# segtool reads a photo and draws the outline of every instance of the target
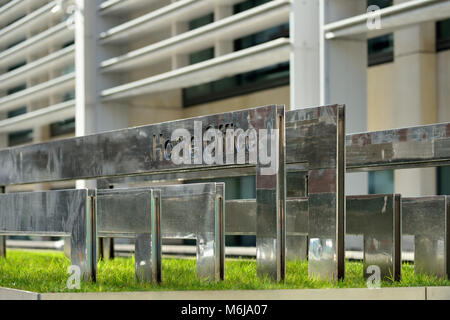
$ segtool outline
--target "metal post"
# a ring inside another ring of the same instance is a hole
[[[2,257],[6,258],[6,236],[1,236],[0,234],[0,257]],[[1,194],[5,193],[5,187],[3,186],[1,187],[0,188],[0,192]]]
[[[447,196],[427,196],[429,197],[406,198],[402,198],[402,235],[410,235],[414,236],[414,268],[416,274],[424,273],[437,276],[445,279],[447,276],[448,256],[446,252],[447,242],[447,227],[448,220]]]
[[[266,140],[262,135],[260,130],[259,141],[259,156],[261,160],[262,152],[267,152],[269,148],[268,146],[270,141],[272,159],[276,160],[276,164],[270,163],[271,167],[259,163],[257,167],[256,178],[256,188],[257,216],[256,221],[257,271],[258,275],[262,277],[267,276],[277,281],[284,281],[286,269],[285,263],[286,237],[286,224],[285,220],[286,196],[285,151],[285,114],[283,108],[276,109],[277,115],[264,125],[268,126]],[[275,151],[277,154],[276,158],[273,156]]]
[[[390,195],[377,195],[355,196],[347,197],[347,234],[363,235],[364,239],[364,278],[366,279],[373,273],[368,270],[370,266],[376,266],[379,268],[381,280],[399,281],[401,277],[401,202],[400,195]]]
[[[73,232],[71,234],[71,247],[70,252],[71,260],[71,264],[80,267],[82,277],[86,281],[91,280],[96,282],[97,264],[97,231],[96,218],[97,214],[96,195],[96,190],[85,190],[88,194],[86,200],[85,213],[78,213],[78,217],[74,222]]]
[[[151,208],[150,217],[151,229],[149,233],[137,234],[135,238],[135,266],[136,278],[140,281],[145,281],[149,282],[160,283],[162,278],[161,273],[161,243],[160,220],[160,207],[161,195],[160,190],[151,190]]]

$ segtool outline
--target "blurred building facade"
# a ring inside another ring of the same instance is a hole
[[[444,0],[181,0],[53,0],[0,0],[0,147],[6,147],[159,122],[241,109],[275,103],[285,105],[292,109],[331,103],[345,103],[347,107],[347,133],[450,121],[450,1]],[[426,169],[349,175],[347,190],[349,194],[360,193],[401,192],[404,196],[450,193],[450,169]],[[253,197],[248,191],[254,182],[247,178],[228,180],[227,194],[232,198]],[[10,190],[42,189],[74,187],[74,182],[49,185],[26,186]],[[368,9],[375,5],[382,9],[375,17]],[[378,16],[381,20],[381,29],[377,29]]]

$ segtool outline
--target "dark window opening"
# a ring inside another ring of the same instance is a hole
[[[183,89],[183,104],[185,107],[227,98],[258,91],[286,85],[289,84],[289,61],[248,72],[243,73],[211,82]],[[234,40],[234,51],[245,49],[262,43],[282,37],[289,37],[289,24],[287,23],[282,25],[238,39]],[[197,63],[214,57],[214,48],[209,48],[190,55],[190,63]]]
[[[450,50],[450,19],[446,20],[440,21],[436,23],[436,51]]]
[[[27,85],[25,84],[24,84],[8,89],[6,94],[9,95],[11,95],[18,92],[26,89],[27,87]]]
[[[7,72],[9,72],[19,68],[25,65],[26,65],[26,61],[23,61],[19,63],[14,65],[7,68]]]
[[[394,39],[393,34],[384,35],[379,37],[373,38],[368,40],[368,67],[373,66],[381,64],[393,62],[394,60]]]
[[[14,117],[27,113],[27,111],[26,106],[24,106],[10,111],[8,111],[7,116],[7,118],[11,118]]]
[[[450,166],[443,166],[437,168],[437,187],[438,195],[450,195]]]
[[[7,26],[11,25],[16,22],[25,17],[27,15],[22,15],[12,20],[5,24],[3,28],[7,27]]]
[[[32,142],[33,138],[33,130],[23,130],[15,132],[8,134],[8,146],[11,146],[10,147],[26,143]],[[25,106],[8,112],[6,117],[10,118],[18,116],[27,113],[27,110]]]
[[[389,34],[374,38],[368,40],[368,67],[392,62],[394,61],[394,47],[393,43],[394,39],[393,34]],[[367,0],[367,7],[375,5],[382,9],[393,5],[393,0]]]
[[[367,2],[367,6],[376,5],[381,9],[388,7],[393,5],[393,0],[368,0]]]
[[[70,46],[74,44],[76,42],[73,40],[68,42],[67,42],[62,45],[61,47],[62,49]]]
[[[233,7],[233,11],[235,14],[252,8],[263,4],[272,1],[270,0],[248,0],[234,5]]]
[[[50,133],[51,137],[55,137],[63,135],[70,134],[75,132],[75,118],[71,118],[66,120],[51,124],[50,125]]]
[[[21,43],[22,42],[23,42],[27,39],[24,39],[26,38],[22,39],[13,43],[9,44],[6,48],[7,49],[9,49]]]
[[[212,13],[206,15],[195,19],[190,21],[188,25],[189,30],[192,30],[203,26],[213,22],[214,20],[214,14]]]
[[[51,137],[55,137],[63,135],[70,134],[75,132],[75,118],[71,118],[65,120],[50,124],[50,135]],[[65,93],[62,98],[62,102],[73,100],[75,99],[75,91],[71,91],[66,93]]]

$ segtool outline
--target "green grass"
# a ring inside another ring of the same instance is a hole
[[[119,258],[109,261],[101,261],[98,266],[98,278],[96,283],[81,283],[81,290],[67,290],[66,283],[69,275],[66,271],[71,262],[60,252],[45,252],[14,250],[8,250],[7,259],[0,258],[0,287],[13,288],[45,293],[52,292],[87,292],[163,290],[189,290],[274,289],[315,288],[350,288],[367,287],[362,275],[363,269],[362,263],[356,262],[346,262],[346,279],[335,283],[308,278],[308,268],[306,262],[287,263],[287,276],[284,284],[279,284],[266,279],[259,279],[256,274],[256,262],[251,260],[226,260],[226,281],[211,283],[197,279],[196,274],[196,259],[179,259],[169,258],[163,259],[163,282],[159,285],[153,285],[136,282],[134,272],[134,258]],[[424,275],[416,276],[412,265],[404,264],[402,271],[402,281],[392,283],[383,281],[381,287],[440,286],[450,286],[450,281]]]

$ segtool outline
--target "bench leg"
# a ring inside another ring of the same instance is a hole
[[[6,257],[6,236],[0,236],[0,257]]]
[[[158,250],[152,248],[152,238],[151,234],[138,234],[135,239],[135,269],[136,279],[141,282],[157,283],[161,283],[161,257],[157,257],[157,252],[155,256],[153,256],[153,251]]]
[[[204,229],[201,233],[197,234],[197,253],[197,274],[198,278],[206,279],[213,282],[216,281],[224,280],[225,276],[225,219],[224,215],[225,209],[225,194],[224,185],[216,185],[214,211],[210,213],[214,215],[214,225]]]
[[[161,271],[162,265],[161,258],[162,260],[161,249],[162,245],[160,227],[160,211],[161,195],[160,190],[152,190],[151,202],[152,202],[150,215],[151,221],[151,233],[137,234],[135,238],[135,272],[137,281],[156,283],[160,283],[162,279]]]
[[[0,257],[5,257],[6,259],[6,236],[0,236]],[[0,187],[0,193],[5,193],[5,187]]]
[[[97,243],[97,259],[98,261],[103,260],[109,260],[114,259],[114,238],[98,238]]]
[[[216,242],[214,238],[213,234],[207,234],[203,235],[197,235],[197,250],[196,254],[197,264],[197,274],[198,278],[213,282],[221,280],[220,267],[218,264],[220,263],[219,257],[217,257],[218,253],[215,249],[216,247]]]
[[[107,260],[114,259],[114,238],[100,238],[101,242],[102,240],[101,246],[99,250],[101,253],[101,257],[103,260]]]
[[[71,265],[79,268],[81,279],[87,281],[96,281],[97,261],[97,246],[96,209],[95,200],[96,196],[91,194],[87,197],[87,201],[85,210],[80,210],[79,214],[74,224],[73,230],[70,239],[70,253]]]
[[[286,226],[285,222],[286,212],[285,154],[285,141],[284,114],[277,114],[277,115],[271,126],[279,131],[269,130],[266,133],[260,130],[259,135],[259,156],[260,160],[256,167],[256,192],[257,208],[256,231],[257,263],[257,273],[260,278],[268,277],[275,281],[284,281],[286,272]]]

